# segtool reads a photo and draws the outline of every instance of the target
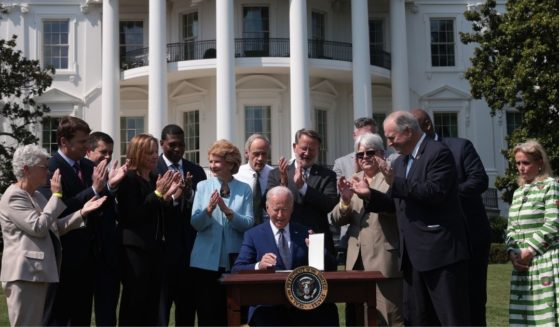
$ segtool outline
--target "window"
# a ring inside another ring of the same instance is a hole
[[[43,60],[45,66],[52,66],[56,69],[68,69],[69,47],[69,20],[47,20],[43,22]]]
[[[438,113],[434,113],[434,119],[435,129],[438,135],[442,137],[458,137],[457,113],[444,113],[440,112]]]
[[[190,111],[183,114],[183,128],[185,132],[185,150],[184,157],[188,160],[197,164],[199,164],[200,160],[200,152],[199,113],[198,109],[194,111]]]
[[[119,33],[120,55],[121,60],[126,57],[127,52],[130,58],[127,60],[137,59],[141,56],[145,56],[146,62],[147,64],[147,52],[146,54],[139,52],[130,54],[129,51],[138,50],[144,48],[144,40],[143,21],[121,21],[119,24]],[[131,58],[136,57],[138,58]]]
[[[251,135],[256,133],[261,134],[266,137],[271,141],[271,106],[245,106],[245,140]]]
[[[41,146],[46,149],[49,154],[53,155],[58,149],[57,139],[56,134],[60,119],[59,117],[44,117],[42,121],[42,135]]]
[[[327,126],[327,111],[322,109],[315,109],[315,113],[316,129],[317,133],[321,136],[322,142],[319,151],[318,159],[318,163],[322,165],[327,165],[327,148],[328,150],[327,141],[327,137],[328,133]]]
[[[246,56],[257,56],[259,57],[268,55],[269,37],[269,9],[266,7],[243,7],[243,41],[244,43],[243,48]]]
[[[506,121],[507,135],[510,135],[516,129],[520,127],[522,119],[521,113],[519,112],[506,112]]]
[[[198,35],[198,27],[199,29],[198,20],[198,12],[193,12],[183,15],[183,27],[182,31],[184,46],[184,56],[186,60],[197,59],[201,56],[195,56],[195,43],[197,39]]]
[[[430,22],[431,42],[431,65],[434,67],[444,67],[455,66],[455,48],[454,25],[454,19],[431,18]]]
[[[324,51],[325,29],[325,14],[313,11],[311,15],[311,45],[309,51],[311,58],[324,58]]]
[[[378,19],[374,19],[369,21],[369,34],[370,44],[371,48],[383,50],[384,48],[384,34],[383,21]]]
[[[121,163],[125,163],[124,162],[126,158],[127,146],[130,142],[131,138],[140,133],[144,133],[144,117],[120,117],[120,143]]]

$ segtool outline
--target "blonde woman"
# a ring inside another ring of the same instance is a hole
[[[529,140],[524,143],[517,145],[513,150],[514,157],[518,173],[518,181],[519,187],[514,193],[512,203],[510,208],[506,242],[513,267],[511,282],[509,314],[509,322],[511,326],[528,325],[540,325],[555,326],[559,325],[559,313],[557,299],[559,295],[559,184],[551,176],[551,170],[548,158],[542,146],[536,140]]]

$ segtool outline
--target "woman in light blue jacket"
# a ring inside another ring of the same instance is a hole
[[[226,292],[219,282],[222,273],[229,272],[232,264],[230,259],[238,254],[243,238],[243,233],[253,225],[252,200],[252,192],[250,186],[233,178],[233,174],[237,173],[241,162],[241,155],[239,150],[231,143],[225,140],[218,140],[210,148],[208,152],[209,165],[213,178],[198,183],[192,210],[191,224],[197,232],[196,238],[192,252],[190,265],[195,270],[198,326],[211,326],[226,325]]]

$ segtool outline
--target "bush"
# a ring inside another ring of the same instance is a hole
[[[491,242],[494,243],[503,243],[505,242],[506,230],[508,222],[509,221],[505,218],[500,216],[491,216],[493,217],[489,217],[489,221],[491,232]]]
[[[506,246],[504,243],[492,243],[490,249],[489,258],[489,262],[490,264],[503,263],[507,263],[509,259]]]

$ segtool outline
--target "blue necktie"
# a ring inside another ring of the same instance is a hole
[[[411,155],[409,155],[409,156],[406,169],[406,178],[407,178],[412,165],[413,165],[414,157]]]
[[[278,246],[280,255],[285,266],[285,269],[291,269],[292,263],[292,258],[291,253],[289,249],[288,243],[284,235],[285,231],[282,227],[282,229],[279,229]]]

